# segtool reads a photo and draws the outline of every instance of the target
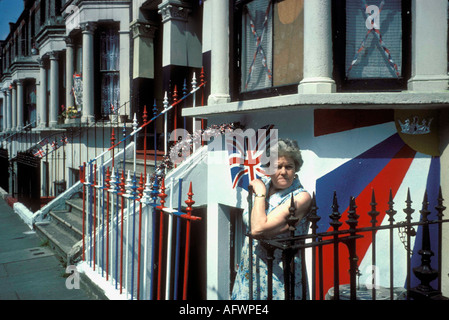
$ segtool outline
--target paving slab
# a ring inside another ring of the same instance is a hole
[[[50,248],[36,235],[35,231],[30,229],[4,200],[0,197],[0,300],[89,300],[90,296],[83,289],[81,285],[79,289],[70,289],[66,284],[67,276],[65,267]]]

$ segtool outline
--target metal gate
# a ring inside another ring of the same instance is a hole
[[[17,163],[17,195],[18,201],[22,203],[32,211],[34,212],[40,209],[40,159],[35,157],[31,152],[18,152],[17,156],[15,159]]]

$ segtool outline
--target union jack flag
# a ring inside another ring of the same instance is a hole
[[[234,134],[230,134],[226,135],[226,144],[228,152],[232,183],[233,188],[240,187],[247,190],[250,182],[255,179],[260,178],[266,175],[263,165],[267,165],[262,161],[269,148],[270,139],[271,141],[274,135],[273,125],[269,125],[262,128],[253,134],[248,135],[235,131]]]
[[[68,140],[66,136],[63,136],[60,141],[62,142],[62,145],[66,145],[68,142]]]
[[[35,157],[42,158],[45,154],[44,150],[40,149],[38,149],[34,154]]]
[[[56,141],[53,141],[51,144],[52,149],[55,150],[58,148],[58,145]]]

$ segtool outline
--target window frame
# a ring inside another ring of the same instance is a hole
[[[101,32],[112,31],[116,33],[117,39],[118,52],[119,56],[118,58],[120,61],[120,42],[119,23],[106,23],[104,24],[99,24],[95,32],[95,43],[94,56],[95,66],[94,79],[96,91],[101,92],[96,97],[95,106],[96,104],[95,113],[95,117],[98,119],[108,119],[112,113],[110,111],[109,113],[105,112],[102,105],[102,101],[103,79],[105,75],[110,74],[115,74],[118,78],[118,86],[120,90],[120,80],[121,74],[120,69],[107,70],[101,69]],[[118,100],[120,103],[120,98]]]
[[[241,92],[240,90],[242,83],[241,77],[242,73],[241,63],[242,59],[242,15],[244,10],[243,6],[255,0],[235,0],[230,2],[231,3],[230,14],[230,31],[231,35],[230,50],[230,65],[231,70],[230,74],[231,90],[231,100],[235,101],[256,99],[298,93],[298,87],[299,83],[277,86],[272,85],[271,87],[249,91]],[[272,0],[274,4],[283,0]]]
[[[396,79],[388,78],[346,79],[346,0],[340,0],[338,1],[332,1],[332,28],[333,50],[333,78],[336,83],[337,88],[337,92],[349,92],[354,91],[358,92],[381,91],[402,91],[407,89],[407,84],[411,74],[411,0],[402,0],[401,6],[402,14],[402,46],[401,77]]]

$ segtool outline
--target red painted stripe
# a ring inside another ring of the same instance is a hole
[[[318,136],[330,134],[358,128],[376,125],[388,122],[394,121],[394,110],[366,110],[322,109],[316,109],[314,112],[314,135]]]
[[[367,213],[372,210],[370,205],[371,201],[372,190],[374,190],[377,204],[376,210],[379,212],[376,225],[380,224],[384,217],[388,208],[389,192],[391,187],[393,197],[395,196],[414,158],[416,151],[405,145],[374,179],[366,187],[356,198],[356,203],[357,207],[356,211],[359,216],[357,228],[359,228],[371,226],[371,217]],[[333,245],[327,245],[323,247],[323,280],[324,296],[333,285],[334,278],[333,249]],[[340,284],[349,284],[349,254],[346,246],[340,243],[339,248],[339,271]],[[372,241],[371,232],[365,232],[362,239],[357,239],[356,250],[359,265],[366,253]],[[343,224],[340,228],[341,231],[349,228],[346,223],[348,207],[345,209],[340,220]],[[347,203],[349,206],[349,199],[340,199],[340,206]],[[317,280],[317,299],[318,297],[319,271],[317,265]],[[332,226],[327,231],[333,231]]]

